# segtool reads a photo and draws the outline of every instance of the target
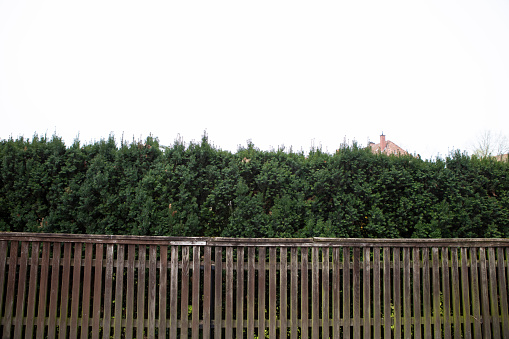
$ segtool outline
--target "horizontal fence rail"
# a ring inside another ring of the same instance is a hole
[[[0,334],[5,338],[287,338],[509,338],[508,280],[509,274],[509,239],[333,239],[327,238],[285,239],[186,238],[15,233],[0,233]]]

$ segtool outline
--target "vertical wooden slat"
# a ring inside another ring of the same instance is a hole
[[[373,336],[376,338],[381,338],[381,300],[380,277],[380,247],[374,247],[373,250],[373,312]]]
[[[351,296],[350,292],[351,290],[350,277],[351,273],[350,256],[350,247],[343,247],[343,309],[343,337],[346,339],[350,339],[351,327],[351,313],[350,315]]]
[[[190,269],[189,256],[189,246],[182,246],[182,258],[181,293],[181,337],[188,337],[189,319],[189,314],[188,316],[189,308],[189,283],[190,277],[189,273]],[[217,270],[215,274],[218,274]]]
[[[488,285],[487,272],[485,248],[479,248],[479,263],[481,286],[481,306],[482,322],[483,334],[484,338],[492,338],[491,329],[491,319],[489,306]]]
[[[401,330],[402,322],[401,318],[402,312],[402,307],[401,284],[401,263],[400,248],[394,248],[393,251],[393,296],[394,318],[394,339],[401,339]]]
[[[307,247],[303,247],[301,250],[301,339],[307,339],[309,334],[309,311],[308,313],[309,305],[308,282],[309,267],[308,269],[309,251]]]
[[[413,248],[413,288],[413,298],[414,306],[413,304],[414,316],[414,339],[421,339],[421,296],[420,277],[421,263],[420,252],[420,248]]]
[[[508,286],[507,285],[507,280],[505,274],[505,264],[509,267],[509,263],[507,264],[505,263],[504,254],[503,248],[497,248],[497,253],[498,261],[497,259],[498,276],[498,280],[500,295],[500,310],[502,326],[502,337],[507,338],[509,337],[509,313],[507,295]]]
[[[23,326],[24,313],[26,296],[25,291],[26,287],[27,267],[28,256],[29,248],[29,242],[22,242],[21,245],[18,280],[17,299],[15,319],[15,323],[14,338],[21,338]],[[54,311],[54,317],[56,320],[56,300],[51,303],[50,299],[50,325],[51,321],[52,311]],[[57,285],[53,283],[54,279],[52,279],[51,293],[53,297],[53,291],[54,285],[56,288],[55,297],[58,290],[58,268],[57,270]],[[51,337],[48,333],[48,337],[54,338],[54,332]],[[54,320],[53,322],[53,328],[54,326]],[[59,255],[57,257],[59,260]]]
[[[478,338],[482,337],[481,319],[480,310],[480,296],[479,294],[480,290],[478,276],[478,267],[477,252],[476,248],[470,248],[470,257],[471,281],[471,294],[473,318],[474,328],[474,338]]]
[[[127,281],[126,304],[126,333],[125,331],[126,338],[133,338],[134,316],[134,305],[135,285],[135,281],[134,277],[135,271],[135,266],[136,248],[134,244],[129,244],[127,248],[128,253],[127,266]]]
[[[137,338],[144,338],[145,330],[145,304],[146,268],[146,252],[147,250],[146,245],[139,245],[138,252],[138,275],[137,298],[137,315],[136,320],[137,332]],[[171,310],[177,310],[175,308]],[[176,331],[175,334],[176,337]]]
[[[319,247],[313,247],[312,250],[312,310],[312,339],[319,339],[320,316],[319,293],[320,284],[319,286]]]
[[[391,338],[391,300],[391,260],[390,247],[383,247],[383,292],[384,296],[383,298],[384,330],[384,338]]]
[[[226,254],[225,271],[226,275],[225,304],[225,338],[230,339],[232,338],[233,332],[232,330],[233,326],[233,278],[233,248],[229,246],[226,249]],[[194,287],[194,278],[193,280],[193,289]],[[194,292],[193,295],[194,298]]]
[[[290,331],[291,335],[291,339],[297,339],[298,329],[298,255],[296,247],[292,247],[291,250],[291,329]]]
[[[244,320],[244,316],[243,312],[244,308],[244,247],[240,246],[241,247],[237,247],[237,271],[236,278],[237,276],[236,297],[236,338],[243,338],[244,325],[243,320]]]
[[[30,263],[30,274],[29,289],[27,303],[27,319],[25,333],[26,338],[33,338],[33,333],[34,319],[36,303],[37,281],[37,277],[39,265],[39,256],[40,242],[33,242],[32,245]],[[67,252],[69,253],[67,261],[69,262],[68,267],[70,266],[70,244],[66,244],[67,247],[64,247],[64,256]],[[0,249],[0,259],[3,263],[5,261],[2,259],[6,257],[6,252]],[[67,285],[63,283],[62,288],[62,294],[64,289]],[[4,275],[3,269],[0,273],[2,274],[2,280]],[[65,264],[66,260],[64,258],[64,273],[65,271]],[[0,283],[0,288],[1,286],[3,292],[3,284]],[[63,277],[63,282],[65,282],[65,274]],[[69,249],[66,253],[65,249],[68,247]],[[63,311],[61,307],[61,314]],[[67,273],[69,270],[67,267]],[[64,338],[61,335],[60,338]],[[61,330],[62,332],[62,325]],[[68,283],[68,277],[67,280]]]
[[[50,244],[44,241],[43,246],[40,269],[41,269],[41,277],[39,283],[39,295],[37,321],[37,329],[36,338],[40,339],[44,338],[45,332],[46,309],[47,297],[48,271],[49,270]]]
[[[498,306],[499,299],[498,298],[497,287],[496,264],[495,251],[493,247],[488,248],[489,275],[489,288],[491,304],[492,324],[492,332],[493,338],[500,338],[500,318]]]
[[[281,337],[286,337],[287,329],[287,295],[287,248],[280,248],[280,325],[281,323],[280,329]]]
[[[340,265],[339,248],[334,246],[332,249],[332,294],[332,298],[333,306],[332,304],[333,324],[333,339],[339,339],[340,337],[340,287],[340,270],[339,263]]]
[[[200,308],[200,246],[193,246],[193,263],[192,298],[192,339],[198,339],[199,335]],[[233,274],[232,279],[233,281]]]
[[[439,250],[435,246],[432,250],[432,267],[433,289],[433,318],[434,334],[435,338],[440,338],[442,334],[441,327],[441,291],[440,287],[439,254]]]
[[[101,291],[102,287],[103,256],[104,246],[103,244],[96,244],[95,250],[96,254],[95,254],[94,277],[94,286],[93,309],[92,334],[92,339],[99,339],[99,332],[101,325],[100,321],[101,319],[101,305],[102,295]],[[67,272],[67,280],[69,273],[69,266],[65,264],[68,257],[70,263],[70,255],[68,256],[66,253],[67,249],[65,246],[64,251],[64,273]],[[65,283],[63,287],[65,288],[69,283]],[[70,254],[70,245],[68,249]],[[65,305],[68,305],[66,300]],[[61,312],[63,312],[62,307],[61,308]],[[62,330],[62,325],[60,326],[61,330]],[[62,301],[62,306],[64,303]]]
[[[254,338],[254,330],[255,308],[255,247],[248,247],[248,273],[247,296],[247,338]]]
[[[90,298],[92,285],[91,281],[92,271],[93,247],[93,243],[86,243],[85,248],[85,261],[84,274],[82,284],[83,282],[82,312],[81,338],[88,338],[89,333],[90,313],[90,305],[91,301]]]
[[[269,338],[275,338],[276,336],[276,284],[276,247],[270,247],[269,250]]]
[[[467,252],[467,248],[460,248],[461,260],[461,281],[462,293],[463,317],[464,324],[463,329],[463,338],[470,339],[471,337],[471,326],[470,303],[470,299],[469,290],[470,286],[469,279],[469,268]]]
[[[211,246],[205,246],[204,251],[204,285],[203,308],[203,339],[210,339],[210,335],[211,315],[211,281],[212,277],[211,270]]]
[[[104,277],[104,302],[103,307],[104,311],[103,320],[103,338],[109,338],[111,331],[111,317],[112,295],[113,278],[114,244],[106,244],[106,265]],[[74,288],[73,290],[73,300],[74,298]],[[73,323],[71,323],[71,328],[73,327]]]
[[[70,337],[74,338],[77,337],[79,323],[78,325],[80,298],[81,269],[82,251],[83,243],[75,243],[74,246],[73,276],[72,291],[71,311],[70,332]],[[111,287],[110,290],[111,293]]]
[[[329,282],[329,248],[325,247],[326,248],[322,248],[322,307],[321,305],[322,311],[322,338],[329,338],[329,287],[330,289]]]
[[[444,338],[451,338],[451,321],[450,317],[451,311],[450,275],[449,260],[449,249],[444,247],[442,250],[442,275],[443,297],[444,331]]]
[[[411,325],[412,316],[411,311],[411,278],[410,271],[411,267],[410,256],[410,248],[403,248],[403,288],[404,320],[404,338],[410,338],[412,332]]]
[[[170,338],[177,338],[177,318],[178,296],[178,280],[179,276],[178,259],[178,246],[174,245],[171,248],[171,261],[170,284]]]
[[[125,244],[117,244],[117,258],[115,280],[115,296],[114,319],[114,339],[121,339],[122,329],[122,324],[123,290],[123,282],[124,264]]]
[[[154,245],[149,245],[149,274],[148,297],[148,330],[147,328],[148,339],[155,339],[155,328],[156,326],[155,321],[156,299],[156,286],[157,282],[156,280],[157,258],[157,247]]]
[[[159,295],[158,299],[159,303],[159,309],[158,330],[158,335],[159,339],[163,339],[166,338],[167,321],[167,312],[166,314],[168,296],[167,295],[167,284],[168,262],[168,246],[160,246],[160,253],[159,276]]]
[[[258,321],[259,325],[258,329],[259,337],[263,337],[265,334],[266,324],[265,320],[266,320],[265,316],[266,302],[265,298],[266,274],[266,251],[264,247],[260,247],[258,251],[259,255],[258,269],[259,269],[258,301]]]
[[[432,315],[430,295],[431,293],[430,270],[429,261],[429,248],[422,248],[422,263],[423,267],[422,269],[423,293],[422,297],[423,301],[424,331],[424,338],[429,339],[432,337],[431,324],[431,317]]]
[[[353,315],[352,313],[353,321],[353,335],[354,339],[360,339],[361,335],[360,324],[360,248],[356,246],[353,250],[353,266],[352,283],[353,293],[352,297],[353,307]]]
[[[222,247],[218,245],[215,249],[215,300],[214,323],[214,338],[217,339],[222,337],[222,280]]]
[[[5,280],[6,264],[7,256],[8,242],[6,241],[0,241],[0,305],[3,305],[4,297],[4,288]]]
[[[371,271],[371,265],[370,258],[371,250],[368,246],[363,249],[364,254],[363,255],[363,328],[364,338],[371,338],[371,283],[370,279]]]
[[[452,295],[453,315],[453,319],[454,337],[457,339],[461,338],[461,329],[460,316],[461,312],[460,305],[460,280],[459,273],[458,253],[457,248],[451,248],[451,276],[453,284],[452,285]]]
[[[19,244],[17,240],[15,241],[11,241],[8,261],[9,263],[9,268],[7,282],[7,290],[5,302],[3,338],[11,338],[11,327],[13,311],[15,286],[17,265],[18,249]],[[44,323],[45,315],[45,298],[44,303],[42,307],[43,311],[43,316],[41,317],[39,313],[39,318],[42,318],[41,328]],[[44,266],[46,270],[46,275],[47,275],[49,256],[49,252],[46,247],[48,257]],[[46,299],[46,290],[40,292]],[[41,291],[44,283],[41,280]],[[46,281],[43,286],[46,288]],[[42,279],[42,272],[41,277]]]

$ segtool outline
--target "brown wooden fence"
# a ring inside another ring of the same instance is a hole
[[[3,338],[245,338],[434,338],[509,338],[508,280],[509,272],[509,240],[467,239],[384,239],[256,239],[186,238],[46,234],[0,233],[0,332]]]

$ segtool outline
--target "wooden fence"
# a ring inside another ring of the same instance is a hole
[[[508,284],[509,266],[509,239],[377,239],[260,239],[196,238],[0,233],[0,332],[3,338],[291,338],[509,338]]]

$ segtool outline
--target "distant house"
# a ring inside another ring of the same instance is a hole
[[[391,141],[386,139],[385,135],[382,132],[382,135],[380,135],[380,143],[376,144],[372,142],[369,143],[369,147],[370,147],[373,153],[381,153],[389,155],[393,154],[396,155],[408,155],[409,153]]]
[[[509,154],[502,154],[497,156],[496,155],[496,160],[499,161],[508,161],[509,159]]]

